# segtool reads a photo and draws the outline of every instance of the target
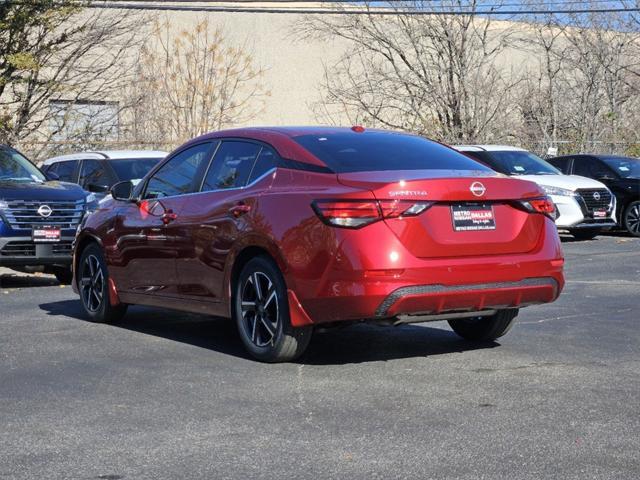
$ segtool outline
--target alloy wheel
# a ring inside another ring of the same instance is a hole
[[[640,203],[635,203],[637,204],[631,206],[628,211],[626,215],[626,224],[628,229],[632,234],[636,235],[640,234]]]
[[[86,258],[82,267],[82,274],[80,280],[80,287],[82,298],[87,309],[92,313],[98,311],[102,305],[104,292],[104,277],[101,265],[97,257],[89,254]]]
[[[249,275],[242,288],[241,303],[242,325],[247,336],[253,344],[259,347],[264,347],[268,345],[273,345],[278,331],[279,311],[278,298],[274,283],[265,272],[256,271]]]

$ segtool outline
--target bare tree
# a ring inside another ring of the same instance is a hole
[[[426,1],[410,2],[387,2],[383,8],[394,11],[394,15],[376,15],[383,2],[367,5],[368,13],[363,15],[309,16],[301,28],[307,35],[327,39],[335,37],[348,41],[351,46],[337,64],[324,66],[323,98],[316,107],[323,120],[335,121],[346,117],[355,122],[383,126],[426,134],[442,140],[461,142],[473,139],[504,135],[509,113],[509,93],[517,82],[508,70],[501,66],[498,57],[506,49],[511,31],[504,22],[497,24],[487,17],[475,17],[477,1],[452,0],[446,3],[453,8],[464,7],[469,15],[412,15],[405,12],[419,10],[436,13],[434,3]]]
[[[590,13],[559,16],[550,15],[535,19],[533,24],[534,36],[525,35],[523,42],[537,61],[528,71],[518,103],[524,122],[524,135],[530,139],[540,134],[548,146],[555,145],[560,137],[568,142],[567,149],[584,151],[598,145],[609,150],[616,149],[615,144],[636,141],[640,117],[638,113],[638,80],[633,78],[633,72],[639,67],[638,44],[640,37],[630,26],[630,17],[624,15]]]
[[[212,26],[206,18],[192,28],[174,33],[168,18],[155,21],[152,34],[141,53],[136,73],[137,78],[131,95],[139,100],[130,114],[130,136],[136,140],[159,138],[180,142],[211,130],[242,123],[256,116],[262,106],[262,98],[269,94],[262,86],[263,69],[256,65],[246,45],[233,46],[228,43],[221,28]]]
[[[36,154],[49,147],[48,141],[64,133],[66,142],[84,141],[94,133],[86,127],[92,122],[79,124],[73,113],[77,105],[110,105],[111,124],[117,124],[117,117],[124,104],[115,100],[131,77],[132,51],[136,46],[146,20],[144,16],[118,10],[87,10],[78,2],[43,0],[36,2],[4,2],[0,7],[0,16],[3,26],[0,36],[0,141],[12,144],[27,145],[31,153]],[[104,124],[98,130],[104,131]]]

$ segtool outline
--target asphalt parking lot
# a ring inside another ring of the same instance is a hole
[[[636,479],[640,477],[640,239],[614,234],[583,242],[565,241],[567,287],[557,303],[523,310],[515,328],[497,343],[475,346],[459,339],[442,323],[386,328],[360,325],[316,335],[307,354],[296,364],[263,365],[248,359],[231,324],[223,320],[135,307],[119,325],[94,324],[85,320],[75,294],[48,277],[2,275],[0,294],[0,478],[41,479],[204,479],[373,478]]]

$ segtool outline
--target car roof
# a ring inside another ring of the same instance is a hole
[[[106,150],[102,151],[90,151],[53,157],[48,159],[43,162],[43,165],[48,165],[59,162],[75,160],[96,159],[108,160],[111,159],[132,159],[155,158],[164,158],[168,153],[164,151],[146,150]]]
[[[459,151],[471,152],[494,151],[522,151],[526,152],[528,150],[518,147],[511,146],[505,145],[493,145],[490,144],[486,145],[456,145],[451,147]]]
[[[355,135],[360,135],[375,132],[381,132],[409,136],[414,135],[406,132],[395,132],[391,130],[385,130],[365,128],[361,131],[357,131],[352,127],[316,126],[261,126],[224,130],[207,133],[193,139],[179,147],[176,152],[204,141],[226,138],[237,138],[264,142],[274,147],[283,158],[292,159],[317,166],[326,167],[326,164],[292,139],[304,135],[325,135],[341,133],[347,133]]]

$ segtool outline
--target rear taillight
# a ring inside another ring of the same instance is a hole
[[[552,200],[548,197],[542,197],[531,199],[523,200],[519,202],[526,210],[535,213],[540,213],[545,215],[554,220],[557,218],[557,210],[555,205]]]
[[[431,206],[433,202],[418,202],[402,200],[317,200],[312,203],[313,209],[323,222],[332,226],[347,228],[360,228],[385,218],[398,218],[419,215]]]

